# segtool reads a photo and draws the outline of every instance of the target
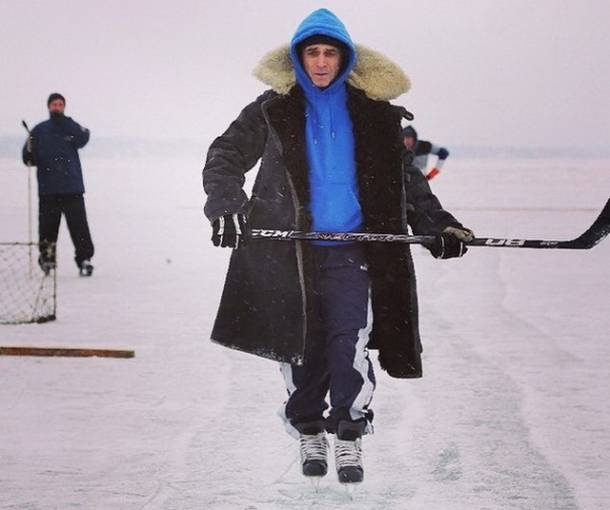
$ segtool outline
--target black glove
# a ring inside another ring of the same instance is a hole
[[[240,242],[244,243],[247,236],[247,231],[246,218],[243,214],[224,215],[213,222],[213,228],[212,241],[215,246],[237,248]]]
[[[439,149],[437,153],[438,159],[443,160],[445,160],[449,155],[449,151],[445,148],[443,147],[439,148]]]
[[[26,152],[24,155],[24,160],[23,158],[24,163],[28,166],[35,166],[35,161],[33,152]]]
[[[474,235],[471,230],[464,228],[450,227],[445,228],[441,234],[437,235],[435,240],[429,247],[430,252],[435,258],[444,259],[459,257],[463,256],[468,250],[465,243],[474,239]]]
[[[31,135],[28,137],[22,153],[22,159],[24,164],[28,166],[35,166],[35,160],[33,150],[33,139]]]

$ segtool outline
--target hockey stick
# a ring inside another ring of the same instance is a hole
[[[28,176],[27,180],[28,192],[27,190],[28,195],[27,199],[28,207],[28,241],[30,245],[29,248],[29,273],[31,277],[32,271],[32,210],[31,187],[31,163],[28,159],[27,165],[28,169]],[[31,153],[32,151],[32,139],[31,132],[25,120],[22,120],[22,125],[28,133],[28,152]]]
[[[590,249],[603,240],[610,232],[610,198],[599,216],[585,232],[575,239],[566,241],[513,239],[499,238],[476,238],[466,244],[470,246],[499,247],[549,249]],[[408,244],[430,245],[435,240],[435,236],[423,235],[392,234],[374,233],[359,233],[286,231],[265,229],[251,229],[249,238],[254,239],[283,240],[303,240],[378,242],[398,242]]]

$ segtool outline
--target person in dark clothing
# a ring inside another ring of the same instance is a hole
[[[39,264],[44,272],[48,273],[56,264],[55,248],[62,213],[65,217],[75,249],[75,261],[81,276],[91,276],[93,271],[91,260],[94,254],[94,246],[92,242],[87,219],[84,200],[84,184],[78,150],[86,145],[90,136],[90,132],[65,115],[65,98],[60,94],[54,93],[49,96],[47,103],[50,119],[34,126],[23,148],[22,155],[23,162],[27,165],[37,167],[39,206]]]
[[[431,143],[425,140],[419,140],[417,132],[410,124],[403,129],[403,139],[405,147],[414,153],[413,165],[421,170],[427,180],[431,180],[439,174],[445,162],[449,155],[449,151],[445,148]],[[437,156],[437,161],[433,168],[429,171],[427,170],[428,158],[430,154]]]
[[[299,439],[303,475],[317,477],[327,474],[327,433],[334,434],[335,463],[340,483],[363,481],[361,437],[372,432],[373,413],[370,406],[376,381],[367,348],[379,349],[379,364],[392,376],[402,378],[421,377],[421,346],[418,329],[416,289],[412,258],[407,244],[274,241],[248,239],[249,228],[316,231],[406,233],[409,224],[415,233],[436,236],[430,250],[437,259],[463,256],[472,234],[442,207],[419,170],[409,165],[409,155],[402,143],[400,121],[406,110],[388,103],[410,88],[403,71],[379,53],[353,43],[343,23],[332,12],[321,8],[305,18],[289,45],[268,54],[255,70],[255,76],[272,88],[244,108],[236,120],[210,145],[203,173],[203,187],[208,196],[204,210],[212,225],[213,245],[233,248],[223,294],[211,337],[222,345],[279,361],[289,395],[281,413],[289,432]],[[244,174],[261,161],[250,199],[244,191]],[[369,303],[372,311],[372,331],[366,334]]]

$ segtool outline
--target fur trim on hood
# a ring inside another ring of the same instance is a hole
[[[394,99],[407,92],[411,86],[410,80],[399,66],[380,53],[361,45],[356,45],[356,63],[347,80],[349,84],[364,91],[367,96],[374,100],[389,100]],[[280,94],[285,95],[296,84],[296,80],[288,44],[266,54],[253,71],[254,76]]]

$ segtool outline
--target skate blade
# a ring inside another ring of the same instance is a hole
[[[346,495],[350,501],[354,500],[355,493],[356,491],[356,487],[361,485],[362,482],[355,482],[350,483],[342,483],[343,486],[345,491]]]
[[[345,493],[347,497],[350,501],[353,501],[354,497],[354,489],[353,485],[355,484],[344,484],[344,487]]]
[[[319,492],[320,485],[322,477],[318,476],[314,477],[308,477],[308,479],[314,492]]]

